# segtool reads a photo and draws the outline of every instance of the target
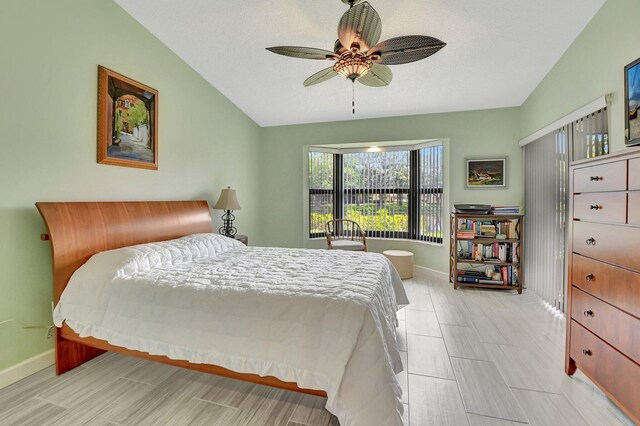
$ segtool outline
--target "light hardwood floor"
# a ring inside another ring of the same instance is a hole
[[[406,370],[398,377],[404,390],[405,423],[412,426],[433,425],[610,425],[633,425],[582,373],[570,378],[563,373],[565,319],[547,309],[537,297],[526,292],[522,295],[492,291],[467,289],[454,291],[446,281],[421,275],[404,282],[412,304],[399,313],[398,340]],[[56,377],[50,367],[0,391],[0,425],[187,425],[243,425],[322,426],[338,425],[337,419],[323,409],[324,399],[255,385],[112,354],[106,354],[60,377]]]

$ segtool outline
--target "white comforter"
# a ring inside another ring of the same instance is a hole
[[[54,323],[60,327],[64,321],[81,336],[92,336],[123,347],[192,362],[214,364],[239,372],[274,376],[284,381],[296,382],[303,388],[326,390],[328,396],[326,408],[337,416],[342,425],[402,425],[401,391],[395,376],[402,368],[395,337],[397,307],[408,303],[402,284],[394,268],[383,255],[338,251],[271,248],[248,248],[234,240],[212,234],[199,234],[175,240],[123,248],[97,254],[75,272],[54,311]]]

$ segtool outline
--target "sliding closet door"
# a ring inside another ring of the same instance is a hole
[[[565,278],[566,232],[568,195],[569,125],[526,145],[525,150],[525,205],[526,209],[525,224],[525,269],[527,288],[537,294],[549,304],[564,312]]]

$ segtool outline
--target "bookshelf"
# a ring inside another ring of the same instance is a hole
[[[463,287],[474,287],[507,290],[515,290],[521,295],[523,287],[523,254],[524,214],[467,214],[451,213],[450,220],[450,282],[454,283],[454,288]],[[488,269],[491,276],[486,275]]]

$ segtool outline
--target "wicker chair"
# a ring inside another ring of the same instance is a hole
[[[346,219],[335,219],[327,222],[326,225],[326,234],[328,249],[335,249],[355,251],[367,251],[366,237],[359,224],[354,221]]]

